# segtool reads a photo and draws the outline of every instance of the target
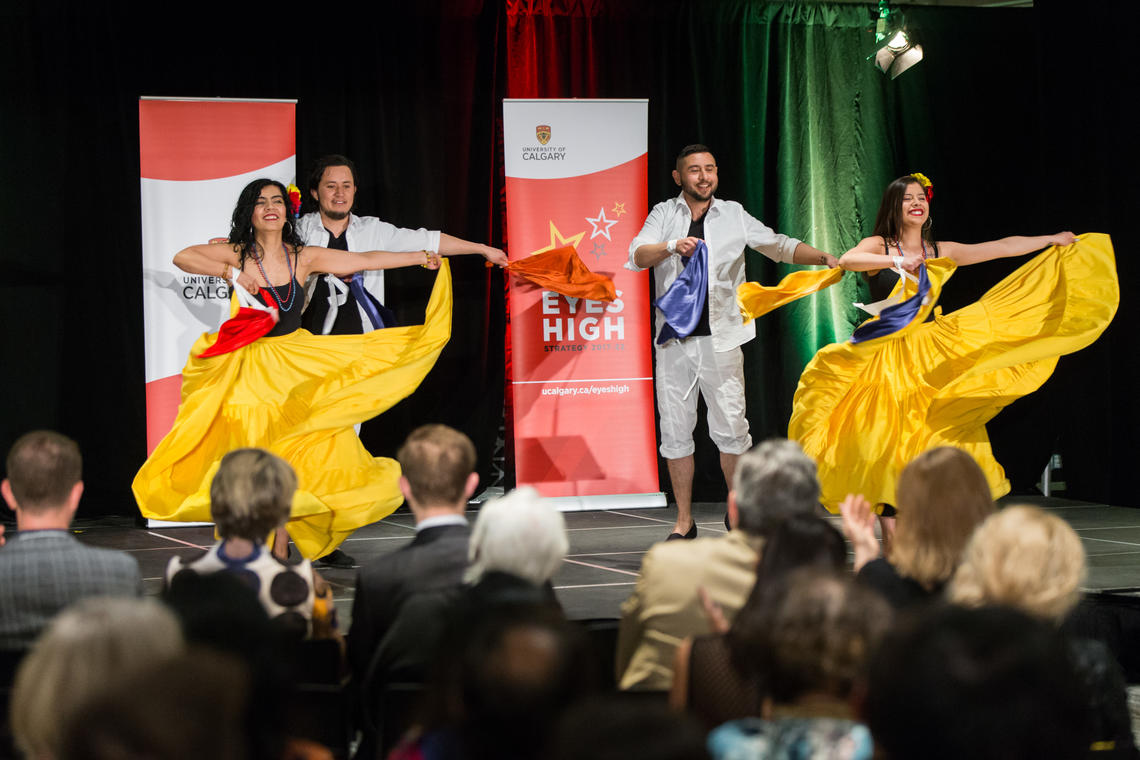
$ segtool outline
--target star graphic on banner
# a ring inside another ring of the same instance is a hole
[[[585,231],[576,234],[568,238],[563,236],[552,221],[549,221],[550,239],[550,244],[543,248],[531,252],[527,255],[531,256],[549,251],[566,246],[570,246],[576,249],[585,233]]]
[[[618,219],[610,220],[605,217],[604,207],[600,207],[599,214],[596,218],[586,218],[586,221],[593,226],[593,230],[590,236],[591,240],[599,235],[603,236],[608,240],[612,240],[610,233],[610,229],[614,224],[618,223]]]
[[[593,249],[589,252],[595,256],[596,262],[600,262],[600,258],[606,255],[606,251],[604,245],[594,241],[593,245]]]
[[[620,202],[615,202],[614,208],[610,210],[617,218],[626,213],[625,204]]]

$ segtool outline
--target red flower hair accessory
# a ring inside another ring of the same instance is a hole
[[[287,185],[287,193],[292,211],[295,217],[299,215],[301,204],[301,193],[298,187],[291,183]]]

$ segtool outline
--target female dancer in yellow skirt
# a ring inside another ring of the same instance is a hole
[[[188,247],[176,255],[173,263],[188,273],[222,276],[257,294],[276,314],[276,323],[268,334],[230,351],[220,347],[217,334],[203,334],[195,344],[183,372],[181,404],[173,427],[141,468],[131,487],[144,517],[175,521],[210,521],[209,485],[224,454],[239,447],[261,447],[277,454],[293,465],[299,484],[287,529],[303,556],[313,560],[331,553],[354,529],[386,517],[403,501],[398,488],[399,465],[393,460],[372,457],[361,444],[352,425],[377,415],[411,393],[431,368],[451,333],[451,280],[445,264],[438,274],[423,325],[384,329],[361,335],[315,336],[300,328],[304,297],[303,284],[314,271],[346,276],[358,271],[420,265],[433,269],[442,267],[438,253],[346,252],[306,246],[299,240],[284,186],[263,178],[248,185],[238,198],[228,242]],[[275,553],[287,553],[287,542],[277,538]]]
[[[860,326],[849,342],[823,347],[805,368],[796,391],[789,433],[819,465],[823,505],[834,511],[847,494],[864,494],[872,504],[894,504],[897,479],[909,460],[934,447],[948,445],[966,450],[981,466],[995,498],[1009,492],[1009,483],[992,453],[985,426],[1003,407],[1038,388],[1051,374],[1059,356],[1087,346],[1106,328],[1115,312],[1119,294],[1111,243],[1106,235],[1090,234],[1077,238],[1070,232],[1034,237],[1010,237],[974,245],[933,241],[930,236],[930,182],[921,175],[907,175],[892,182],[884,193],[873,233],[841,257],[841,268],[872,274],[872,281],[889,275],[891,269],[916,274],[894,287],[906,299]],[[1052,245],[1000,282],[975,303],[945,316],[934,309],[942,286],[957,266],[1028,253]]]

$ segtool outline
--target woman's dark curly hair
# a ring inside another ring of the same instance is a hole
[[[252,214],[262,190],[269,185],[273,185],[280,190],[285,201],[286,222],[282,233],[283,242],[293,255],[297,256],[304,244],[299,235],[295,216],[292,209],[287,190],[283,184],[273,179],[259,178],[248,184],[241,192],[231,218],[231,228],[228,239],[230,243],[240,247],[239,268],[243,267],[246,260],[251,254],[256,241],[252,223]]]

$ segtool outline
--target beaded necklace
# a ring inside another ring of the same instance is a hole
[[[289,255],[288,250],[283,243],[283,249],[286,254],[287,265],[290,275],[287,304],[284,304],[276,292],[276,288],[271,285],[262,264],[261,258],[256,255],[256,244],[253,244],[251,252],[252,256],[262,276],[273,299],[279,307],[279,311],[284,312],[288,312],[291,308],[294,302],[295,295],[294,286],[295,277],[291,259]]]
[[[923,259],[925,261],[930,257],[925,246],[925,239],[919,239],[922,247]],[[904,256],[900,241],[896,240],[896,247],[900,256]]]

